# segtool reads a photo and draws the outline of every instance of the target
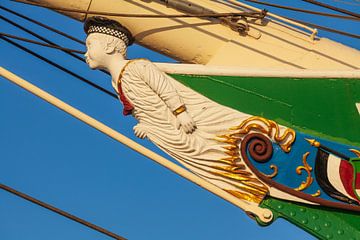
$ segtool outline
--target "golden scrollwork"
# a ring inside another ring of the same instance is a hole
[[[296,134],[293,129],[287,128],[282,132],[281,132],[278,124],[274,121],[263,118],[263,117],[254,116],[249,118],[244,121],[238,126],[231,129],[232,130],[237,130],[236,134],[240,134],[241,135],[246,134],[253,130],[261,132],[265,134],[270,138],[274,139],[276,143],[278,143],[281,148],[285,152],[290,152],[291,146],[295,140]]]
[[[227,145],[222,146],[227,157],[217,160],[221,163],[228,165],[224,167],[217,167],[215,171],[211,171],[211,173],[217,176],[221,176],[223,178],[230,179],[239,183],[239,191],[227,191],[237,197],[259,203],[268,192],[268,187],[257,178],[253,173],[249,171],[247,167],[239,169],[238,166],[243,164],[241,159],[239,146],[244,136],[252,131],[262,133],[266,135],[279,145],[284,152],[290,152],[291,146],[295,140],[295,131],[291,129],[280,130],[279,126],[276,122],[260,117],[253,116],[245,120],[239,125],[230,129],[230,133],[218,136],[217,136],[216,140]],[[273,173],[266,176],[272,178],[278,174],[278,168],[274,164],[269,167],[273,169]]]
[[[239,145],[245,134],[249,133],[251,131],[256,131],[265,134],[271,138],[277,143],[278,143],[284,152],[289,152],[292,144],[295,140],[295,131],[291,129],[287,129],[281,132],[278,124],[273,121],[260,117],[250,117],[242,122],[239,126],[228,129],[232,132],[224,135],[217,136],[216,140],[226,144],[223,148],[228,157],[220,159],[217,161],[230,166],[223,167],[217,171],[211,171],[212,174],[241,183],[241,191],[232,191],[231,194],[249,201],[258,202],[268,193],[268,187],[264,184],[246,168],[241,170],[236,167],[243,162],[242,161],[240,155]],[[272,164],[269,168],[273,169],[273,173],[266,176],[272,178],[278,174],[278,167]]]
[[[291,150],[291,146],[295,139],[295,131],[291,129],[285,129],[284,131],[280,131],[280,127],[276,122],[260,117],[253,116],[245,120],[239,125],[230,129],[231,132],[227,134],[218,136],[216,140],[227,145],[223,146],[224,152],[229,156],[219,160],[219,162],[230,165],[230,166],[219,169],[216,169],[221,171],[211,171],[212,174],[236,181],[241,183],[241,191],[232,191],[231,194],[244,199],[255,202],[259,202],[268,192],[268,187],[264,184],[246,168],[247,169],[241,169],[236,168],[241,162],[239,146],[244,136],[252,131],[259,132],[265,134],[270,138],[271,138],[280,146],[283,151],[288,152]],[[273,169],[273,173],[266,176],[272,178],[278,174],[278,169],[274,164],[269,167]],[[251,173],[250,175],[246,173]]]
[[[312,168],[307,162],[307,157],[309,156],[310,152],[306,152],[303,156],[303,166],[298,166],[296,169],[296,173],[301,176],[303,169],[307,174],[306,180],[301,182],[300,186],[293,190],[302,191],[310,187],[314,180],[312,176],[311,177]],[[317,190],[317,192],[311,195],[317,197],[318,195],[319,197],[321,193],[320,190]]]
[[[318,191],[313,194],[310,194],[314,197],[317,197],[321,195],[321,191],[320,190],[316,190]]]
[[[309,157],[310,152],[306,152],[303,156],[303,162],[304,166],[299,166],[296,168],[296,172],[299,176],[300,175],[302,174],[302,170],[305,170],[308,175],[306,178],[306,181],[302,181],[302,182],[299,187],[295,188],[295,190],[300,191],[302,191],[306,189],[312,184],[313,180],[313,179],[311,176],[312,167],[308,165],[307,160],[308,155]]]
[[[237,167],[225,167],[216,169],[220,170],[224,171],[210,171],[213,175],[222,177],[223,178],[232,180],[238,183],[236,186],[240,191],[235,191],[225,190],[233,195],[240,198],[253,202],[260,203],[264,196],[267,194],[268,190],[266,186],[260,181],[250,172],[246,170],[237,169]]]
[[[278,172],[278,167],[276,165],[272,164],[271,163],[270,168],[273,169],[273,173],[271,174],[267,174],[266,176],[270,178],[275,178],[273,177],[277,176]]]
[[[253,194],[245,192],[236,191],[232,190],[224,190],[227,192],[236,197],[240,199],[243,199],[252,202],[260,203],[263,199],[263,196],[257,195],[258,194]]]

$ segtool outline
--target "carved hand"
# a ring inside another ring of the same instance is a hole
[[[143,138],[147,137],[147,127],[140,123],[139,123],[133,127],[134,132],[135,136],[137,136],[138,138],[145,139]]]
[[[196,130],[196,125],[195,123],[189,114],[185,111],[181,113],[177,116],[177,128],[180,129],[180,125],[187,134],[191,133]]]

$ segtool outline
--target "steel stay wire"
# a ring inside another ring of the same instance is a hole
[[[18,191],[10,187],[3,184],[0,184],[0,189],[1,189],[33,203],[42,207],[58,214],[71,220],[79,223],[83,225],[96,231],[101,233],[118,240],[126,240],[126,238],[124,238],[112,232],[78,217],[62,210],[51,205],[34,198],[28,195]]]
[[[42,60],[55,67],[73,76],[86,83],[107,94],[113,97],[113,98],[117,98],[117,95],[99,86],[71,71],[65,68],[34,52],[8,39],[4,38],[2,38],[2,39],[15,46]],[[302,21],[294,19],[289,18],[289,19],[313,26],[319,28],[319,29],[323,29],[337,33],[357,38],[360,38],[360,36],[328,28]],[[47,41],[48,43],[52,43],[52,42],[35,33],[34,33],[7,19],[6,20],[6,21],[23,30],[39,38],[44,41]],[[72,49],[64,49],[60,47],[54,47],[54,48],[60,49],[67,53],[68,53],[75,57],[83,62],[84,62],[84,60],[78,56],[67,51]],[[3,34],[3,36],[13,37],[19,40],[24,40],[24,38],[21,38],[6,34]],[[52,47],[54,46],[52,45],[48,45],[41,43],[39,44],[41,45],[51,47]],[[30,40],[26,39],[26,41],[33,43],[35,43],[35,41]],[[0,14],[0,18],[5,19]],[[1,37],[1,32],[0,35]]]
[[[319,29],[326,31],[331,32],[342,35],[354,38],[360,39],[360,35],[350,33],[346,32],[331,28],[320,25],[315,24],[300,20],[292,18],[285,16],[282,15],[281,17],[292,21],[295,22]]]
[[[25,0],[10,0],[10,1],[41,7],[46,8],[51,10],[55,10],[69,12],[71,12],[93,14],[105,15],[110,16],[134,17],[136,16],[134,14],[130,14],[108,13],[104,12],[88,11],[65,8],[55,7],[51,7],[40,4],[39,4]],[[284,16],[284,18],[303,24],[311,26],[327,31],[355,38],[360,38],[360,35],[350,33],[326,27],[320,25],[314,24],[299,20],[290,18]],[[175,15],[146,15],[140,16],[142,15],[136,15],[138,17],[156,17],[156,16],[160,18],[169,16],[174,17],[175,17]],[[206,14],[204,15],[176,15],[177,18],[178,17],[186,16],[187,17],[195,17],[195,16],[199,17],[210,16],[210,14]],[[255,13],[261,14],[260,12],[252,12]],[[301,0],[304,1],[309,1],[307,0]],[[264,14],[264,11],[261,12]],[[227,15],[230,16],[232,15]]]
[[[58,30],[43,23],[35,20],[29,17],[14,11],[10,9],[3,6],[0,6],[0,10],[1,9],[12,14],[17,16],[26,20],[42,27],[46,29],[56,33],[74,41],[83,45],[86,43],[70,35]]]
[[[6,37],[12,38],[23,41],[57,49],[70,53],[68,52],[84,53],[79,51],[71,49],[61,47],[53,43],[51,44],[45,44],[24,38],[19,37],[4,33],[0,33],[0,39],[1,39],[32,55],[65,72],[83,81],[100,90],[117,99],[117,95],[95,84],[80,76],[40,55],[32,51],[27,48],[8,39]],[[8,192],[24,199],[49,210],[69,219],[108,236],[118,240],[126,240],[126,239],[116,234],[96,225],[62,210],[48,204],[32,197],[9,187],[3,184],[0,184],[0,188]],[[14,25],[17,23],[12,22],[0,15],[0,18]],[[31,34],[31,32],[20,26],[16,26],[21,29]],[[39,35],[33,35],[45,41],[48,41]]]
[[[349,15],[359,18],[360,18],[360,14],[343,9],[335,7],[331,5],[325,4],[317,1],[311,0],[303,0],[301,1],[309,3],[319,6],[339,12]]]
[[[28,21],[45,28],[46,29],[53,32],[63,36],[69,39],[81,44],[85,46],[85,42],[82,41],[76,38],[62,32],[54,28],[48,26],[28,17],[1,6],[0,5],[0,9],[7,11]],[[3,20],[24,31],[51,45],[59,46],[59,45],[36,33],[27,29],[3,16],[0,15]],[[85,63],[85,60],[77,55],[67,51],[63,50],[63,52]],[[106,71],[102,70],[99,70],[102,72],[108,75],[109,75]]]
[[[36,57],[57,68],[84,82],[109,95],[117,99],[117,95],[97,85],[75,73],[44,57],[32,51],[25,47],[21,46],[10,40],[9,39],[1,38],[2,39],[28,53]],[[44,37],[33,32],[14,22],[1,15],[0,14],[0,19],[1,19],[18,28],[50,44],[49,48],[50,47],[54,46],[58,46],[54,48],[61,50],[75,58],[85,63],[84,59],[72,53],[67,51],[68,49],[63,49],[58,45],[49,40]],[[3,36],[12,37],[19,40],[25,39],[26,38],[21,38],[11,35],[7,34]],[[36,42],[32,40],[26,39],[27,42],[29,42],[37,44],[39,42]],[[40,45],[45,45],[41,43]],[[1,32],[0,35],[1,37]]]
[[[39,45],[46,47],[57,49],[69,52],[73,52],[81,54],[85,54],[85,52],[83,51],[76,50],[62,47],[51,44],[47,44],[40,42],[25,38],[1,32],[0,31],[0,36],[11,38],[26,42],[34,44]]]
[[[73,72],[62,66],[35,52],[9,39],[0,35],[0,39],[1,39],[7,42],[24,51],[32,55],[49,64],[61,70],[82,81],[95,88],[112,97],[116,99],[118,99],[117,95],[110,91],[92,82]]]
[[[20,29],[25,32],[26,32],[39,39],[45,42],[52,46],[60,47],[59,49],[63,51],[75,58],[79,60],[84,62],[84,59],[72,53],[73,52],[80,53],[84,53],[77,50],[74,50],[66,48],[63,50],[62,47],[55,43],[36,33],[24,27],[5,17],[0,14],[0,19]],[[36,44],[38,44],[39,43],[34,41],[26,38],[21,38],[24,39],[29,40],[29,42]],[[71,52],[70,52],[66,50],[71,50]],[[14,37],[12,34],[11,36],[14,38]],[[17,39],[20,40],[22,39]]]
[[[89,14],[108,16],[128,17],[141,18],[184,18],[207,17],[238,17],[242,16],[243,17],[262,18],[265,16],[263,11],[257,12],[251,12],[229,13],[220,13],[198,14],[174,14],[166,15],[144,14],[135,14],[107,12],[93,11],[81,10],[68,8],[58,7],[54,7],[48,6],[25,0],[9,0],[11,1],[41,7],[52,10],[69,12]]]
[[[360,35],[350,33],[334,29],[330,28],[315,24],[299,20],[288,17],[284,17],[290,20],[295,21],[302,24],[308,25],[315,28],[324,30],[330,32],[336,33],[342,35],[354,38],[360,39]]]
[[[287,10],[294,11],[311,14],[322,16],[331,17],[349,20],[360,21],[360,18],[355,17],[353,16],[349,16],[334,14],[324,12],[320,12],[308,10],[300,8],[291,7],[277,4],[255,0],[245,0],[243,1],[259,4],[269,6],[277,8],[285,9]]]

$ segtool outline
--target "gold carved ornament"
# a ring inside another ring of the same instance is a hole
[[[305,190],[310,187],[314,180],[312,176],[311,177],[312,168],[307,162],[307,157],[309,156],[310,152],[306,152],[303,156],[303,166],[298,166],[296,169],[296,173],[299,175],[301,175],[304,170],[307,174],[306,180],[301,183],[299,187],[295,188],[294,190],[298,191],[302,191]],[[317,190],[317,192],[311,195],[315,197],[320,196],[321,193],[320,190]]]
[[[267,186],[260,181],[241,161],[239,146],[244,135],[248,134],[251,131],[261,132],[274,139],[274,140],[281,148],[285,152],[290,152],[292,143],[295,141],[295,131],[287,128],[283,133],[280,133],[280,128],[276,122],[260,117],[253,116],[243,121],[239,126],[229,129],[233,133],[218,136],[215,140],[228,144],[222,148],[228,157],[220,159],[219,162],[229,165],[226,171],[212,171],[213,174],[239,182],[245,186],[241,189],[247,192],[227,190],[231,194],[239,198],[245,199],[249,201],[260,203],[269,190]],[[273,173],[265,176],[272,178],[276,176],[278,172],[278,167],[272,164],[269,168],[273,169]],[[239,166],[243,166],[247,173],[246,175],[235,170]],[[245,193],[247,197],[243,197]]]

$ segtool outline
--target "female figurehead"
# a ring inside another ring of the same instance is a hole
[[[134,128],[135,135],[141,138],[147,138],[191,171],[223,189],[249,200],[260,201],[266,192],[266,188],[246,167],[237,156],[229,156],[229,147],[227,142],[217,140],[217,136],[228,134],[231,127],[237,126],[240,122],[249,117],[248,115],[218,104],[178,82],[160,70],[148,60],[141,59],[133,60],[126,60],[126,48],[134,42],[129,30],[116,21],[101,17],[91,17],[85,23],[85,31],[88,35],[86,40],[87,52],[85,56],[87,62],[92,69],[103,69],[111,73],[113,86],[119,95],[124,107],[124,115],[132,114],[138,120],[138,124]]]

